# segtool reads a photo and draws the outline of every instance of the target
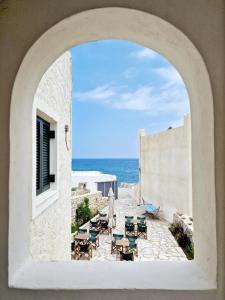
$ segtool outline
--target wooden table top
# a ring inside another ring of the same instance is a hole
[[[89,236],[89,235],[85,233],[83,234],[79,233],[73,237],[77,240],[87,240]]]
[[[116,242],[116,246],[128,247],[129,245],[129,240],[126,238],[122,238],[124,239],[118,240]]]

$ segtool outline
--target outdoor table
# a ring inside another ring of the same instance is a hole
[[[85,234],[78,233],[78,234],[74,236],[74,239],[77,240],[82,240],[80,241],[87,240],[88,239],[89,235],[85,233]]]
[[[135,219],[131,222],[135,225],[137,225],[139,222],[139,220]]]
[[[122,251],[124,251],[124,247],[125,248],[129,247],[129,240],[126,238],[122,238],[124,239],[118,240],[116,241],[116,245],[118,248],[122,248]]]

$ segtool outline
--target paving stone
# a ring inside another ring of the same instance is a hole
[[[168,229],[168,222],[164,220],[151,219],[147,216],[146,220],[148,231],[147,235],[148,239],[147,240],[138,238],[137,242],[138,246],[138,257],[135,256],[134,260],[138,262],[139,261],[167,260],[170,261],[183,261],[187,259],[182,249],[178,245],[171,233]],[[126,189],[120,189],[119,199],[115,201],[115,212],[117,216],[116,227],[112,232],[123,233],[124,235],[124,229],[125,215],[133,215],[136,219],[136,217],[145,213],[145,212],[142,206],[137,206],[134,197],[132,197],[131,191],[127,192]],[[93,250],[93,256],[91,260],[96,261],[114,261],[119,260],[119,255],[111,254],[111,246],[112,234],[108,235],[100,235],[100,246],[95,250]],[[103,211],[108,211],[107,206]]]

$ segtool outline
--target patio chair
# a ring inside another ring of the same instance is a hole
[[[130,222],[131,223],[133,221],[134,217],[135,216],[125,216],[125,222]]]
[[[129,252],[123,253],[125,252],[120,251],[120,260],[123,261],[123,260],[128,261],[134,261],[134,256],[133,252]]]
[[[88,240],[96,250],[97,247],[99,247],[99,235],[100,231],[98,230],[89,230],[89,235],[90,233]]]
[[[75,241],[71,242],[71,252],[73,252],[75,247]]]
[[[150,217],[155,218],[159,218],[158,213],[159,215],[160,207],[160,206],[157,207],[150,203],[146,203],[144,199],[142,198],[144,204],[143,205],[146,212]]]
[[[144,216],[138,216],[137,219],[139,223],[144,223],[144,225],[146,221],[146,217]]]
[[[129,233],[135,232],[134,231],[134,227],[135,227],[133,223],[127,222],[125,224],[125,234],[126,236],[130,234]]]
[[[87,229],[81,228],[79,228],[78,231],[78,233],[83,234],[87,233]]]
[[[106,217],[107,215],[107,213],[101,212],[99,212],[99,216],[102,217]]]
[[[109,234],[110,229],[108,225],[108,221],[102,221],[104,220],[100,221],[100,233],[105,233]]]
[[[115,234],[114,232],[113,236],[113,240],[111,242],[111,254],[116,253],[114,252],[119,253],[119,250],[117,246],[116,245],[116,241],[120,240],[125,236],[122,234]]]
[[[116,214],[113,215],[114,223],[114,227],[116,227]]]
[[[75,254],[74,255],[75,259],[79,260],[82,256],[87,257],[89,261],[92,256],[92,247],[91,243],[87,242],[85,243],[79,243],[75,245],[75,251],[74,249]]]
[[[137,236],[131,235],[127,235],[127,237],[129,241],[129,247],[130,251],[135,253],[136,256],[138,256],[138,249],[136,241],[137,240]]]
[[[144,237],[142,238],[147,239],[147,226],[146,224],[138,223],[138,226],[137,233],[139,237]]]
[[[99,228],[99,221],[94,221],[90,220],[90,225],[89,230],[98,230]]]

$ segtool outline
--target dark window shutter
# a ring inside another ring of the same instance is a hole
[[[49,165],[50,167],[49,158],[50,158],[49,155],[50,144],[49,137],[49,123],[43,122],[42,133],[42,186],[43,190],[45,190],[49,188]]]
[[[50,128],[50,124],[44,120],[38,117],[37,116],[37,120],[36,147],[36,193],[39,194],[43,192],[48,189],[49,189],[50,185],[50,179],[49,181],[50,175],[49,173],[50,169],[50,143],[49,136]]]
[[[36,191],[38,195],[40,192],[40,122],[37,118],[36,123]]]

